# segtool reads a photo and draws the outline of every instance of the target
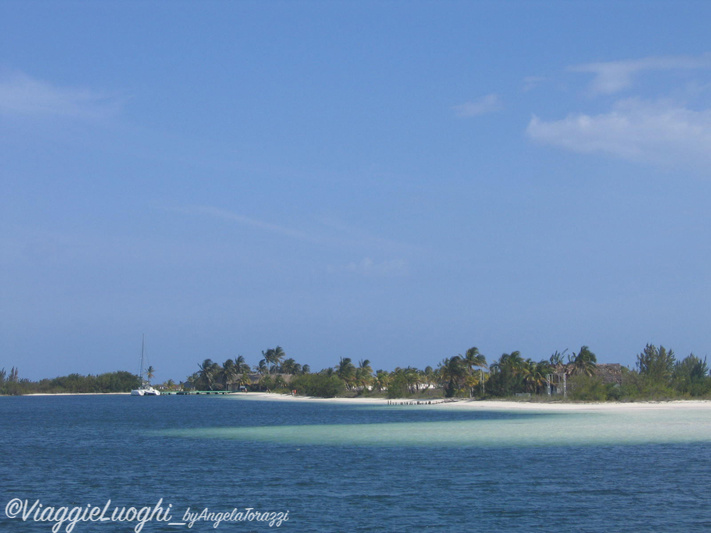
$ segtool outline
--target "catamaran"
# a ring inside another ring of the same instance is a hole
[[[145,379],[144,366],[144,357],[145,339],[145,335],[142,338],[142,344],[141,357],[140,370],[139,377],[140,375],[141,384],[139,388],[131,391],[131,395],[136,396],[156,396],[160,395],[160,392],[151,386],[149,381]]]

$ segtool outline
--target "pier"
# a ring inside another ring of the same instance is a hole
[[[245,394],[244,392],[222,391],[161,391],[161,395],[232,395]]]

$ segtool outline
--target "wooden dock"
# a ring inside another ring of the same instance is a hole
[[[161,395],[230,395],[245,394],[244,392],[222,391],[161,391]]]

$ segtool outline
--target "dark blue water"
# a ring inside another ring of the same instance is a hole
[[[221,427],[304,425],[415,424],[429,422],[528,418],[540,415],[356,406],[313,402],[238,401],[217,397],[66,396],[0,398],[0,531],[50,532],[53,523],[7,518],[6,505],[15,498],[41,502],[43,506],[103,506],[111,499],[111,508],[154,506],[161,499],[172,506],[172,518],[179,522],[186,509],[218,511],[252,508],[261,512],[290,512],[278,530],[306,532],[399,531],[565,531],[588,532],[633,531],[711,531],[711,443],[675,444],[556,446],[430,446],[297,444],[243,439],[178,437],[173,431]],[[222,522],[216,530],[211,522],[196,522],[192,528],[152,520],[142,530],[148,532],[215,531],[242,532],[276,529],[260,522]],[[73,532],[132,532],[136,523],[78,522]]]

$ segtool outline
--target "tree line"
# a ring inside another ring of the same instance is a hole
[[[520,395],[543,397],[562,394],[574,400],[591,401],[689,398],[708,397],[711,393],[711,379],[707,362],[692,354],[679,360],[672,350],[648,344],[638,356],[634,369],[619,366],[619,374],[613,380],[599,371],[612,365],[598,365],[596,356],[588,346],[582,346],[577,353],[555,352],[548,358],[537,361],[523,357],[519,351],[506,352],[490,364],[475,346],[463,353],[443,359],[436,367],[398,367],[391,371],[374,370],[369,359],[362,359],[355,363],[351,358],[341,357],[336,365],[312,373],[308,365],[302,365],[287,357],[282,347],[262,351],[262,357],[254,367],[247,364],[243,356],[227,360],[221,365],[208,358],[198,365],[198,371],[187,378],[186,387],[200,390],[225,390],[236,387],[241,390],[264,391],[295,391],[303,395],[327,397],[343,396],[378,395],[390,398],[413,397],[440,397],[499,398]]]
[[[101,393],[128,392],[139,387],[140,381],[138,376],[125,371],[119,371],[94,375],[83,376],[76,373],[51,379],[44,379],[37,381],[31,381],[25,378],[20,378],[18,368],[14,367],[8,373],[4,368],[0,370],[0,395],[10,395],[64,393]]]
[[[280,391],[285,392],[296,390],[298,394],[323,397],[372,395],[393,398],[411,397],[424,398],[446,397],[499,398],[527,395],[538,397],[563,394],[573,400],[589,401],[694,398],[711,397],[711,379],[706,359],[692,355],[678,360],[673,350],[649,344],[637,355],[635,368],[619,367],[619,375],[613,380],[607,379],[601,369],[612,365],[598,365],[596,355],[585,345],[577,353],[555,352],[549,358],[536,361],[522,356],[518,350],[503,354],[489,364],[486,357],[475,347],[443,360],[434,367],[397,367],[391,371],[373,368],[369,359],[362,359],[355,363],[351,358],[341,357],[336,365],[312,372],[308,364],[301,364],[288,356],[280,346],[262,351],[262,356],[256,365],[250,366],[242,355],[220,364],[208,358],[198,365],[198,370],[179,385],[170,380],[161,386],[165,389]],[[137,375],[124,371],[84,376],[77,374],[36,381],[20,378],[18,369],[14,367],[8,372],[0,368],[0,395],[11,395],[41,393],[95,393],[128,392],[140,386],[141,379]]]

